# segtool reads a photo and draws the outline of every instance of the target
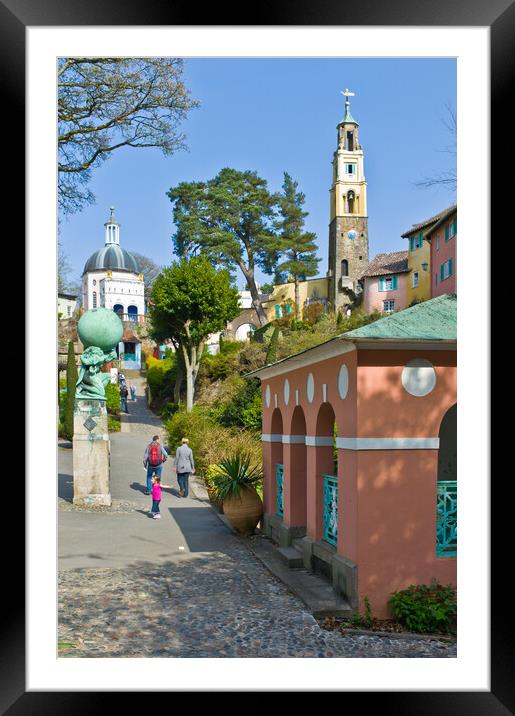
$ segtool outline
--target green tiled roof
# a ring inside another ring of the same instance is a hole
[[[349,339],[362,338],[440,340],[456,340],[457,334],[457,300],[455,294],[447,294],[426,301],[385,317],[363,327],[342,334],[341,338]]]

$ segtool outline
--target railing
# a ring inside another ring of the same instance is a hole
[[[457,556],[457,481],[438,481],[437,486],[437,514],[436,537],[436,553],[438,557]]]
[[[276,464],[276,512],[278,516],[283,517],[284,512],[283,497],[283,464]]]
[[[123,313],[116,312],[122,321],[127,322],[134,322],[141,323],[145,322],[146,318],[145,314],[133,314]]]
[[[338,488],[337,477],[329,475],[323,475],[323,539],[333,545],[337,545],[338,523]]]

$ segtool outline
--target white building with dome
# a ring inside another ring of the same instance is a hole
[[[96,251],[86,262],[82,276],[82,291],[83,305],[86,310],[98,307],[103,307],[114,310],[124,321],[144,322],[145,312],[144,287],[143,275],[136,259],[132,254],[120,246],[120,225],[115,219],[113,206],[111,207],[109,220],[105,223],[105,243],[104,247]]]
[[[121,367],[127,369],[139,369],[141,365],[141,343],[137,336],[130,330],[126,322],[143,322],[145,318],[144,279],[136,259],[130,252],[120,247],[120,225],[115,219],[113,206],[111,207],[109,220],[105,223],[105,245],[90,256],[85,265],[82,276],[82,301],[85,310],[102,307],[115,311],[124,322],[124,334],[117,348],[117,353],[121,361]]]

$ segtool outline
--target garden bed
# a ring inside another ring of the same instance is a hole
[[[400,624],[394,620],[382,620],[373,618],[371,622],[366,626],[359,626],[353,621],[345,618],[337,617],[325,617],[317,620],[321,628],[331,631],[337,631],[345,635],[357,634],[393,637],[397,635],[406,638],[436,639],[446,641],[456,641],[456,633],[423,633],[413,632],[406,629]]]

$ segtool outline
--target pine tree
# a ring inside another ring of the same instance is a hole
[[[74,432],[74,413],[75,393],[78,374],[75,358],[74,345],[73,341],[69,341],[68,346],[68,352],[66,378],[67,387],[65,413],[64,414],[64,432],[67,439],[72,440]]]
[[[300,320],[300,307],[299,282],[310,276],[315,276],[318,271],[318,264],[321,259],[316,257],[317,246],[315,242],[316,234],[303,231],[305,219],[308,214],[302,208],[305,202],[305,195],[298,190],[298,183],[293,180],[289,174],[284,172],[283,193],[278,196],[281,218],[276,224],[276,228],[280,233],[280,252],[285,260],[277,265],[277,273],[286,273],[292,276],[295,284],[295,314],[296,320]]]

